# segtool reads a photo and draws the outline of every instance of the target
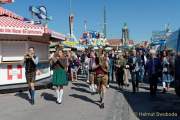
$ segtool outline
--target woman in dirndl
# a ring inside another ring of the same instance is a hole
[[[66,58],[65,58],[62,50],[58,50],[55,54],[53,58],[52,57],[53,65],[53,78],[52,82],[53,86],[56,86],[57,99],[57,103],[60,104],[62,103],[63,95],[63,86],[67,86],[68,85],[67,72],[67,62]]]
[[[162,73],[162,77],[163,89],[163,93],[164,93],[169,90],[170,84],[173,80],[173,77],[170,73],[170,61],[169,60],[167,51],[163,51],[162,66],[163,68]]]

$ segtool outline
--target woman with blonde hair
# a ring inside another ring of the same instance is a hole
[[[57,99],[57,103],[60,104],[61,104],[63,96],[63,86],[67,85],[68,84],[67,73],[67,63],[66,59],[62,50],[57,50],[57,51],[54,55],[52,59],[53,69],[53,78],[52,83],[55,87],[56,86]]]

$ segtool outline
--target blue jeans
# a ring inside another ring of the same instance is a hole
[[[139,86],[139,77],[140,79],[139,75],[139,71],[135,71],[137,72],[131,72],[132,81],[133,91],[134,92],[136,92],[138,90]]]
[[[139,81],[142,82],[143,82],[144,78],[144,71],[145,73],[144,67],[141,67],[139,71]]]

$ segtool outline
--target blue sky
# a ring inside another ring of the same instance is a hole
[[[121,29],[125,21],[127,23],[130,31],[130,38],[137,41],[148,40],[150,39],[153,30],[160,30],[164,29],[164,25],[169,22],[173,31],[180,28],[180,0],[72,0],[72,10],[75,16],[74,32],[78,39],[84,30],[84,20],[87,20],[87,26],[89,30],[102,30],[103,16],[103,6],[104,1],[107,8],[107,32],[108,38],[121,38]],[[28,8],[31,4],[36,6],[41,5],[46,5],[49,15],[53,16],[53,20],[49,24],[50,28],[62,33],[66,35],[69,31],[68,23],[69,7],[69,0],[17,0],[12,4],[2,5],[6,8],[16,12],[18,14],[29,18],[31,17]]]

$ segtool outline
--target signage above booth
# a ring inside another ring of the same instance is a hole
[[[65,35],[54,31],[51,31],[51,37],[62,40],[65,40]]]
[[[26,35],[31,35],[42,36],[44,31],[42,30],[27,29],[15,28],[1,27],[0,25],[0,34],[11,34]]]

